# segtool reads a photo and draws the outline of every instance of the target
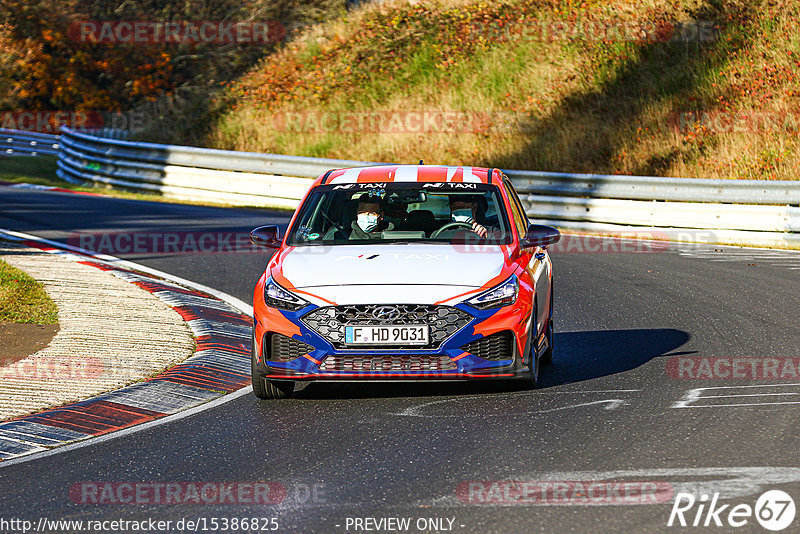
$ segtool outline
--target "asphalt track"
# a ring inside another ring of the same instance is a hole
[[[282,532],[355,532],[353,518],[411,517],[411,533],[420,518],[453,518],[452,532],[666,532],[672,504],[588,504],[576,498],[559,504],[506,502],[475,503],[456,491],[467,481],[618,481],[659,483],[669,492],[719,493],[722,504],[754,503],[768,489],[782,489],[800,503],[800,377],[713,379],[674,378],[675,357],[770,359],[800,356],[798,309],[800,254],[703,246],[671,245],[650,253],[608,252],[555,252],[556,300],[555,364],[543,370],[540,387],[529,391],[511,384],[311,384],[290,400],[262,402],[249,394],[183,419],[98,444],[0,468],[0,519],[150,519],[277,517]],[[288,222],[286,213],[143,202],[0,187],[0,226],[74,244],[75,232],[247,232],[256,225]],[[276,482],[286,487],[286,497],[277,505],[80,504],[70,499],[70,487],[83,482]],[[251,303],[252,287],[266,262],[265,254],[207,253],[168,254],[155,253],[115,255],[209,286]],[[738,532],[765,532],[752,517]],[[798,518],[787,531],[797,531]],[[685,517],[693,521],[696,507]]]

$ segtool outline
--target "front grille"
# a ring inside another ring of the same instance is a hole
[[[504,331],[495,333],[463,345],[461,349],[466,352],[481,358],[494,361],[510,359],[513,357],[513,334],[508,331]]]
[[[310,345],[301,341],[276,333],[271,333],[271,338],[268,345],[270,348],[269,354],[265,356],[267,360],[272,361],[287,362],[303,356],[312,352],[315,349]]]
[[[354,347],[345,345],[345,325],[401,325],[426,324],[430,326],[430,341],[428,345],[414,346],[415,349],[435,349],[470,322],[472,318],[469,314],[454,307],[434,305],[400,304],[402,305],[353,305],[322,307],[308,313],[302,319],[305,324],[330,342],[336,349],[349,349]],[[408,347],[402,344],[394,345],[381,344],[372,346],[366,345],[359,346],[358,351],[365,348],[380,349],[398,349]],[[381,312],[393,311],[385,317],[381,319]]]
[[[332,355],[325,358],[320,366],[320,370],[325,371],[394,371],[398,372],[411,371],[444,371],[457,369],[456,365],[448,356],[390,356]]]

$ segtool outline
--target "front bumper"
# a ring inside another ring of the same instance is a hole
[[[456,328],[441,328],[430,322],[432,338],[436,328],[447,332],[447,337],[432,343],[430,347],[347,348],[336,333],[308,320],[309,315],[318,317],[324,308],[310,305],[296,312],[281,310],[266,305],[263,300],[256,301],[254,336],[258,370],[271,380],[380,381],[434,381],[507,379],[525,376],[528,372],[528,362],[524,359],[531,309],[522,298],[512,305],[492,310],[478,310],[462,303],[439,312],[442,317],[461,318]]]

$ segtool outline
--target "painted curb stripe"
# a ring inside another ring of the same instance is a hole
[[[173,307],[186,307],[190,308],[194,307],[204,309],[213,309],[224,312],[229,312],[231,309],[229,305],[210,296],[204,296],[184,294],[179,292],[167,291],[159,291],[153,293],[166,303]]]
[[[174,308],[186,321],[197,319],[216,320],[214,321],[229,322],[235,324],[252,325],[252,320],[245,321],[241,319],[241,314],[211,309],[203,309],[180,306]]]
[[[147,410],[160,411],[167,414],[171,414],[218,397],[217,393],[201,388],[179,384],[164,380],[139,384],[99,396],[98,398]]]
[[[58,445],[61,441],[37,435],[26,434],[7,430],[0,431],[0,438],[4,438],[11,441],[28,443],[34,445],[40,445],[44,446],[51,445]],[[51,428],[46,425],[40,425],[45,428]]]
[[[89,436],[88,434],[54,427],[33,422],[17,420],[3,424],[3,431],[8,433],[8,437],[13,437],[12,434],[16,434],[20,436],[19,438],[13,438],[33,441],[36,439],[50,440],[59,443],[66,441],[81,439]]]
[[[45,448],[27,443],[2,439],[0,439],[0,460],[8,459],[23,455],[46,450]]]
[[[250,349],[245,343],[241,343],[241,338],[227,338],[224,336],[201,336],[196,339],[197,347],[197,352],[205,350],[216,350],[234,352],[242,355],[249,356],[250,352]]]
[[[211,321],[203,319],[196,319],[187,321],[187,323],[196,336],[210,336],[223,335],[237,337],[246,340],[250,340],[252,336],[252,323],[248,321],[246,324],[233,324],[216,321]]]
[[[5,185],[17,189],[24,189],[40,191],[49,191],[82,195],[100,197],[104,197],[107,196],[95,193],[79,191],[53,186],[48,186],[37,184],[24,183],[19,183],[0,181],[0,185]]]
[[[249,385],[252,318],[221,299],[203,291],[187,288],[149,273],[140,272],[76,252],[5,234],[10,238],[47,252],[58,254],[110,273],[151,293],[180,314],[195,336],[197,345],[195,355],[150,379],[87,400],[25,416],[0,424],[0,461],[47,450],[51,448],[124,429],[199,406]]]
[[[85,433],[91,435],[100,435],[165,415],[163,413],[147,410],[100,400],[92,400],[70,405],[31,416],[27,420],[42,424]]]

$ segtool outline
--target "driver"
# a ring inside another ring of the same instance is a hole
[[[482,197],[459,195],[451,195],[449,198],[449,204],[452,221],[470,224],[472,232],[483,238],[487,236],[489,232],[486,227],[478,222],[480,218],[480,208]]]
[[[384,220],[384,206],[380,201],[369,198],[363,200],[359,200],[356,212],[356,219],[351,224],[350,240],[365,239],[380,239],[383,231],[391,231],[394,227],[394,223]]]

